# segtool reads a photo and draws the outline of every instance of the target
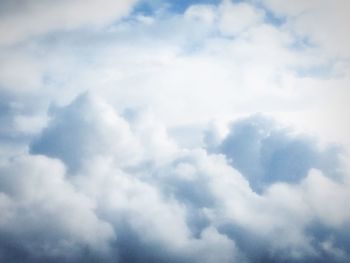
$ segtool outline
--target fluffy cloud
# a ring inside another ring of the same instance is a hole
[[[147,173],[147,167],[141,166],[138,170],[128,173],[120,170],[116,167],[107,163],[102,159],[91,164],[79,175],[74,178],[74,184],[87,195],[94,199],[99,205],[98,210],[108,222],[111,222],[116,230],[117,240],[111,245],[116,257],[122,262],[143,262],[144,260],[157,261],[184,262],[212,262],[219,257],[224,262],[230,262],[241,257],[240,253],[233,240],[218,232],[216,228],[208,226],[203,229],[195,236],[192,232],[191,227],[187,224],[188,215],[192,211],[187,211],[185,206],[175,198],[160,191],[161,187],[152,173]]]
[[[253,189],[260,191],[266,186],[276,182],[297,182],[304,178],[311,168],[318,168],[330,175],[336,176],[338,166],[337,159],[337,146],[330,147],[321,151],[316,146],[312,139],[306,137],[289,135],[287,129],[277,128],[272,121],[258,115],[240,121],[236,121],[232,126],[230,131],[224,140],[211,150],[225,154],[235,168],[237,168],[249,181]]]
[[[70,169],[66,172],[59,161],[38,155],[27,155],[2,161],[1,206],[4,212],[1,218],[5,238],[2,247],[13,247],[8,253],[2,252],[5,259],[14,260],[16,255],[23,260],[62,259],[74,261],[78,258],[99,258],[106,261],[119,259],[120,262],[140,262],[145,260],[179,262],[215,262],[219,257],[222,262],[252,262],[263,259],[271,261],[322,260],[324,256],[336,262],[344,262],[349,252],[346,247],[349,235],[340,231],[350,223],[350,215],[345,207],[350,194],[347,171],[343,169],[334,174],[332,168],[341,168],[337,162],[318,164],[325,155],[337,158],[336,152],[319,151],[312,142],[301,137],[294,137],[277,128],[264,118],[256,116],[234,123],[231,132],[217,144],[216,150],[222,150],[226,154],[209,153],[204,149],[182,149],[175,146],[166,156],[154,154],[160,148],[168,149],[174,143],[170,139],[147,141],[141,137],[150,138],[160,132],[139,128],[150,122],[145,118],[137,118],[129,112],[122,118],[104,102],[92,95],[84,94],[67,106],[57,110],[48,126],[32,146],[31,152],[61,159]],[[250,161],[260,162],[262,157],[269,157],[260,149],[265,149],[268,153],[281,152],[278,156],[284,159],[274,177],[269,178],[267,174],[273,172],[274,165],[254,164],[251,171],[243,166]],[[50,224],[36,243],[27,244],[39,230],[34,225],[45,225],[43,219],[52,218],[53,229]],[[259,178],[263,174],[264,192],[257,195],[253,178]],[[245,144],[244,136],[238,140],[243,143],[239,147],[233,143],[242,135],[248,136],[249,145]],[[295,179],[292,164],[301,169]],[[234,149],[242,153],[238,162],[234,162],[237,156]],[[120,137],[122,142],[128,142],[131,147],[123,147],[119,142]],[[133,141],[137,141],[138,151],[132,151]],[[70,158],[72,148],[79,159]],[[129,156],[130,163],[123,161],[120,156]],[[70,206],[74,214],[67,215],[65,211]],[[244,153],[258,148],[255,154]],[[139,154],[147,149],[147,155]],[[18,244],[11,240],[22,240]],[[44,245],[46,250],[39,253]],[[77,225],[82,220],[87,223]]]
[[[79,97],[69,105],[61,109],[57,109],[49,125],[31,147],[31,152],[61,159],[69,169],[67,180],[74,185],[77,190],[94,202],[99,215],[114,227],[117,237],[116,241],[110,242],[110,258],[119,258],[121,262],[140,261],[147,257],[151,260],[165,260],[187,262],[212,262],[213,258],[221,257],[223,262],[229,262],[232,258],[240,257],[234,242],[218,232],[215,228],[209,227],[201,231],[196,238],[192,235],[191,229],[187,224],[187,212],[179,201],[170,196],[165,197],[163,191],[159,192],[158,184],[154,174],[159,174],[157,166],[169,161],[169,157],[164,160],[164,151],[169,152],[173,144],[170,140],[150,140],[154,136],[162,135],[162,129],[152,130],[145,128],[145,124],[150,124],[149,120],[138,116],[135,111],[132,115],[130,111],[125,114],[130,123],[118,115],[100,99],[88,94]],[[128,254],[130,250],[136,250],[135,254]],[[159,155],[159,148],[163,148],[163,153]],[[162,247],[163,252],[158,252],[158,247]],[[155,123],[152,128],[158,127]],[[57,144],[53,145],[54,140]]]
[[[82,194],[77,193],[75,188],[65,179],[64,166],[58,161],[42,156],[28,156],[24,155],[12,159],[2,160],[0,171],[1,176],[0,201],[2,213],[0,223],[1,241],[0,258],[4,261],[23,261],[32,262],[44,260],[50,258],[57,261],[84,258],[84,251],[90,251],[96,255],[103,255],[108,249],[108,242],[116,237],[110,224],[98,218],[94,211],[95,207],[94,202]]]
[[[23,262],[286,262],[347,262],[350,257],[350,215],[346,204],[350,197],[350,177],[347,152],[349,144],[348,100],[349,68],[347,53],[345,27],[336,27],[346,20],[341,10],[347,11],[345,1],[284,2],[271,0],[265,1],[175,2],[144,1],[134,8],[135,1],[3,1],[0,5],[0,59],[0,261]]]
[[[52,120],[47,129],[44,129],[39,139],[34,142],[31,148],[32,152],[38,154],[44,154],[51,157],[59,158],[66,163],[69,169],[75,171],[84,166],[84,162],[88,162],[97,156],[101,158],[107,158],[112,157],[115,162],[122,167],[128,164],[131,165],[139,152],[136,141],[130,134],[129,127],[125,121],[115,114],[113,110],[106,105],[87,94],[81,96],[70,105],[64,108],[64,110],[54,109]]]

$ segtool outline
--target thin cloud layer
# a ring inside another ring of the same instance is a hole
[[[281,16],[287,18],[286,26],[291,30],[307,38],[306,42],[310,40],[311,44],[319,45],[332,55],[334,55],[348,59],[350,54],[348,48],[350,39],[348,35],[347,27],[341,26],[350,23],[348,13],[350,9],[350,5],[348,1],[344,0],[328,1],[295,1],[292,3],[285,3],[285,1],[277,0],[260,1],[260,2],[274,12],[277,16]]]
[[[237,1],[81,1],[1,1],[0,9],[0,262],[208,262],[331,262],[346,263],[350,258],[350,211],[347,207],[350,199],[349,128],[348,108],[350,75],[348,59],[346,3],[342,1]]]
[[[61,1],[55,2],[43,0],[41,1],[28,1],[26,0],[12,1],[5,0],[0,3],[1,13],[1,20],[0,33],[1,39],[0,44],[12,44],[23,40],[32,36],[44,34],[58,30],[69,30],[87,26],[102,26],[110,23],[128,13],[130,9],[136,2],[136,0],[110,1],[111,0],[97,1],[92,0],[86,1]]]

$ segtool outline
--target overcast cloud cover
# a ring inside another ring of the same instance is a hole
[[[350,262],[350,110],[349,106],[350,96],[350,2],[346,0],[249,0],[245,1],[217,0],[57,0],[0,0],[0,262],[196,262],[200,263],[233,262]]]

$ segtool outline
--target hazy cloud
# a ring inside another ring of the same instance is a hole
[[[31,36],[36,35],[43,34],[57,30],[70,30],[85,26],[102,26],[126,15],[136,1],[132,0],[128,1],[112,1],[108,0],[100,1],[96,1],[92,0],[86,1],[77,0],[73,1],[63,1],[55,2],[44,0],[37,1],[23,0],[17,1],[2,1],[0,5],[1,9],[0,18],[1,24],[0,28],[1,44],[12,44],[25,39]]]

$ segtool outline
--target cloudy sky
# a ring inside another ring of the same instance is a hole
[[[350,258],[350,29],[350,2],[346,0],[101,0],[0,0],[0,262],[114,262],[123,263],[152,262],[245,263],[264,262],[349,262]]]

